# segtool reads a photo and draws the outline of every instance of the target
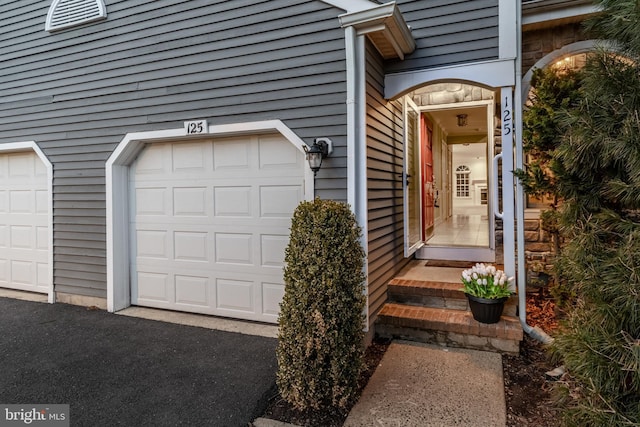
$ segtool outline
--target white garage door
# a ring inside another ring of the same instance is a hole
[[[304,154],[280,135],[262,135],[218,139],[208,141],[150,144],[140,154],[130,169],[131,266],[132,304],[269,322],[276,322],[280,304],[284,291],[282,268],[292,213],[304,196]]]
[[[50,285],[49,270],[49,229],[47,172],[45,166],[34,152],[21,152],[20,153],[0,154],[0,287],[35,292],[48,293]]]

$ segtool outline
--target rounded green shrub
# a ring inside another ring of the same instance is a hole
[[[344,203],[317,199],[310,202],[302,202],[294,213],[291,226],[290,240],[285,252],[285,266],[284,270],[285,292],[280,311],[277,356],[278,364],[277,383],[282,397],[298,409],[315,409],[329,407],[344,407],[354,398],[358,388],[358,380],[363,367],[364,311],[366,299],[364,293],[364,252],[359,241],[361,231],[353,214]]]

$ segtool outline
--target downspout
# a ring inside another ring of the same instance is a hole
[[[524,189],[520,180],[516,177],[516,207],[517,263],[518,306],[519,318],[523,331],[535,339],[545,344],[551,344],[554,339],[537,326],[533,327],[527,324],[526,317],[526,271],[525,248],[524,225],[524,214],[525,200]],[[515,134],[516,150],[515,162],[516,169],[523,169],[524,165],[523,158],[523,144],[522,135],[523,113],[522,74],[522,0],[517,0],[516,4],[517,40],[517,54],[515,67],[516,73],[516,85],[514,105],[518,119],[519,126],[516,130]]]
[[[366,142],[364,138],[366,134],[366,125],[364,121],[365,109],[364,54],[364,37],[358,35],[356,29],[350,25],[345,27],[346,69],[347,97],[346,101],[347,111],[347,202],[351,207],[362,230],[361,243],[363,249],[368,255],[367,202],[366,169]],[[368,289],[368,256],[365,256],[364,272],[367,279],[367,285],[364,291],[366,296],[365,315],[365,332],[369,332],[370,323]]]

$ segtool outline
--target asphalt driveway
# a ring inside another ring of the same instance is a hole
[[[266,405],[266,399],[275,383],[275,339],[173,324],[112,314],[64,304],[47,304],[0,298],[0,404],[69,404],[71,426],[141,426],[145,425],[164,426],[182,425],[197,426],[243,426],[262,413]]]

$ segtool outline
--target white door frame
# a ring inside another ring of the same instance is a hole
[[[48,219],[47,223],[48,227],[48,270],[47,272],[49,285],[48,294],[48,303],[55,303],[55,298],[53,276],[53,188],[53,168],[51,163],[35,141],[23,141],[11,143],[0,144],[0,154],[4,154],[16,152],[26,152],[33,151],[43,163],[47,172],[47,199]]]
[[[107,310],[112,312],[127,308],[131,303],[130,293],[131,289],[130,279],[129,232],[128,183],[129,167],[146,144],[157,142],[165,142],[203,139],[203,137],[217,137],[270,132],[277,132],[302,152],[307,144],[280,120],[265,121],[209,126],[208,132],[194,136],[188,135],[185,128],[133,133],[129,133],[123,138],[107,161],[106,166],[106,217],[107,239]],[[304,197],[307,201],[314,198],[314,176],[310,168],[305,168]]]

